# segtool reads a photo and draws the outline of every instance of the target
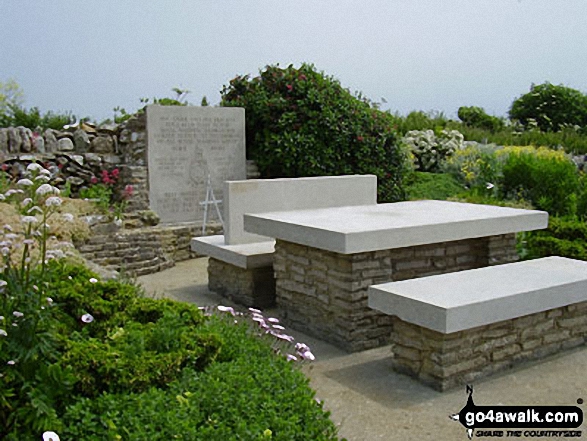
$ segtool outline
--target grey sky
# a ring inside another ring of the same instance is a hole
[[[139,97],[171,97],[173,86],[191,90],[187,100],[197,104],[205,94],[213,105],[219,103],[221,87],[237,74],[255,74],[267,64],[296,65],[307,61],[341,81],[342,85],[377,102],[382,96],[389,102],[381,107],[405,114],[411,110],[439,110],[453,117],[460,105],[478,105],[497,115],[505,114],[514,98],[528,91],[531,83],[550,81],[587,92],[587,0],[312,0],[282,1],[268,0],[92,0],[0,0],[0,82],[12,77],[24,88],[26,107],[37,106],[44,110],[71,111],[80,116],[89,116],[99,120],[112,116],[115,105],[134,111],[140,106]]]

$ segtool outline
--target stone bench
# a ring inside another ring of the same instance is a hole
[[[273,273],[273,264],[275,240],[271,237],[245,232],[242,219],[247,212],[251,214],[277,211],[298,210],[361,205],[375,205],[377,201],[377,178],[373,175],[350,175],[300,178],[262,179],[225,182],[223,194],[225,227],[224,235],[193,238],[191,245],[193,251],[210,257],[208,269],[209,289],[230,298],[236,302],[246,306],[267,307],[275,304],[275,281]]]
[[[508,368],[525,361],[538,359],[557,352],[584,344],[587,337],[587,262],[558,257],[540,259],[370,286],[369,291],[369,306],[393,317],[392,339],[394,368],[400,372],[408,374],[440,391],[464,384]]]

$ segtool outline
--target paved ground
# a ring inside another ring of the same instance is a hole
[[[382,348],[349,355],[328,344],[296,332],[291,332],[297,340],[307,343],[312,349],[318,360],[304,368],[318,397],[325,402],[325,407],[332,412],[332,419],[340,428],[340,436],[352,440],[467,440],[463,426],[449,419],[448,415],[459,411],[467,403],[464,389],[440,393],[421,385],[408,377],[392,372],[389,361],[390,348]],[[576,405],[577,399],[582,398],[586,403],[578,407],[587,412],[587,348],[582,348],[536,363],[530,364],[501,375],[476,383],[474,396],[476,405]],[[226,300],[207,290],[206,257],[178,263],[176,267],[159,273],[140,277],[138,280],[149,294],[195,303],[199,305],[230,304]],[[581,426],[583,438],[587,438],[587,424]],[[552,439],[543,437],[526,439]]]

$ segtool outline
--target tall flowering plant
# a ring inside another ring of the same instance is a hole
[[[27,168],[27,177],[19,180],[15,187],[0,194],[0,202],[15,204],[21,215],[19,225],[5,225],[0,227],[0,436],[3,439],[18,435],[19,427],[25,426],[40,431],[52,429],[59,424],[56,412],[61,394],[65,393],[71,380],[71,374],[62,370],[56,363],[56,348],[60,342],[53,327],[54,319],[53,301],[50,296],[45,278],[47,261],[63,256],[63,251],[58,249],[48,249],[50,229],[49,222],[58,215],[57,211],[62,202],[58,189],[49,184],[49,172],[38,164],[30,164]]]
[[[80,196],[86,198],[94,200],[103,212],[112,212],[114,216],[115,220],[121,220],[129,199],[132,195],[134,190],[132,185],[126,185],[121,194],[121,200],[117,202],[114,197],[115,189],[119,182],[120,172],[118,168],[114,168],[112,171],[104,170],[100,172],[99,177],[94,176],[91,180],[92,186],[81,192]]]
[[[119,176],[119,169],[115,168],[110,172],[105,169],[100,172],[99,178],[94,175],[91,179],[91,186],[87,189],[81,191],[79,195],[83,198],[93,199],[99,207],[105,212],[108,211],[112,201],[115,185],[117,184]]]

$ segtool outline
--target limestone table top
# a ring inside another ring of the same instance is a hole
[[[347,254],[405,247],[505,234],[546,228],[548,223],[548,212],[446,201],[423,200],[373,205],[261,213],[244,215],[244,227],[246,231],[307,246],[343,254]]]

